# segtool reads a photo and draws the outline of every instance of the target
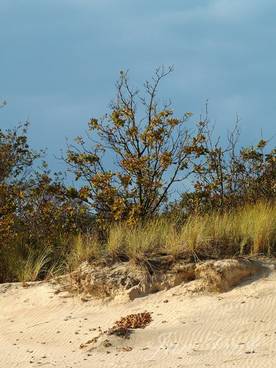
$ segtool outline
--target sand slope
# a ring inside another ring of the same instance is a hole
[[[195,288],[195,284],[181,286],[129,302],[119,300],[105,304],[97,301],[83,303],[77,298],[67,298],[62,295],[56,295],[52,286],[46,283],[36,284],[24,289],[20,284],[0,285],[0,368],[27,367],[113,367],[167,367],[276,367],[276,274],[274,270],[268,277],[249,282],[224,294],[197,295],[188,291]],[[97,335],[99,325],[103,330],[112,326],[114,321],[127,314],[141,312],[146,310],[152,313],[153,322],[143,330],[137,330],[128,340],[115,337],[111,339],[112,346],[105,348],[100,342],[94,350],[79,348],[80,344]]]

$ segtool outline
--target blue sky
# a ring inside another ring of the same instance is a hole
[[[0,111],[0,128],[12,127],[18,122],[28,119],[31,123],[30,133],[32,144],[36,147],[49,147],[49,162],[55,166],[53,157],[65,144],[65,137],[71,138],[83,132],[90,117],[104,114],[115,91],[114,84],[121,69],[129,69],[132,85],[141,87],[144,80],[150,78],[155,68],[161,65],[174,65],[175,71],[163,84],[160,90],[160,98],[171,98],[177,112],[193,111],[196,119],[202,110],[205,100],[209,100],[210,117],[222,134],[232,127],[237,112],[240,116],[243,143],[253,144],[262,131],[265,137],[271,137],[275,134],[276,98],[275,92],[276,88],[276,4],[275,0],[138,0],[0,0],[0,38],[1,46],[0,69],[0,99],[7,99],[8,105]]]

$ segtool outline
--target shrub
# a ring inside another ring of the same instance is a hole
[[[188,120],[192,114],[187,111],[182,118],[176,118],[169,104],[160,107],[157,98],[157,91],[161,80],[171,72],[171,67],[167,70],[161,68],[156,71],[151,83],[146,81],[144,95],[130,88],[127,74],[122,71],[117,86],[117,99],[112,103],[110,112],[100,119],[92,118],[88,125],[88,144],[81,136],[76,139],[77,146],[70,145],[65,159],[70,169],[75,175],[76,180],[80,179],[85,183],[79,191],[79,197],[93,208],[99,221],[104,224],[125,220],[130,224],[145,220],[155,215],[168,199],[169,193],[175,183],[187,179],[192,173],[191,162],[203,154],[202,139],[199,126],[195,127],[195,131],[188,130]],[[114,164],[110,164],[111,157]]]
[[[0,280],[11,281],[31,277],[31,279],[44,277],[64,251],[65,243],[69,242],[70,237],[86,228],[91,221],[86,208],[80,201],[67,195],[68,190],[63,183],[59,174],[52,178],[45,163],[39,171],[35,170],[34,163],[41,157],[42,152],[37,153],[28,146],[27,131],[28,123],[15,129],[6,131],[0,130],[0,254]],[[47,252],[47,258],[42,255]]]

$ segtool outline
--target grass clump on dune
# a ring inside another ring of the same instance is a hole
[[[234,211],[221,213],[212,213],[204,215],[195,215],[188,218],[184,224],[178,226],[171,220],[162,219],[149,222],[144,225],[138,225],[132,228],[126,224],[122,224],[111,227],[107,241],[106,248],[106,253],[115,256],[125,255],[129,258],[137,258],[158,253],[165,253],[177,256],[197,253],[196,254],[206,257],[220,257],[240,255],[256,255],[260,254],[271,255],[276,251],[276,204],[260,203],[243,207]]]
[[[192,215],[181,224],[175,219],[163,217],[154,219],[144,224],[140,223],[131,226],[126,223],[120,223],[110,227],[104,241],[95,233],[80,235],[66,239],[58,246],[31,253],[27,256],[22,254],[21,249],[14,246],[13,250],[1,255],[7,274],[6,281],[33,281],[48,278],[55,274],[62,274],[74,270],[84,261],[102,260],[117,261],[133,260],[138,263],[157,255],[171,255],[177,258],[189,258],[200,259],[232,257],[242,255],[250,255],[255,256],[259,255],[274,256],[276,252],[276,203],[260,202],[255,204],[247,205],[231,211],[222,213],[214,212],[203,215]]]

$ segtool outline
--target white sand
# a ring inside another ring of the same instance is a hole
[[[85,303],[76,298],[65,298],[54,294],[52,286],[46,283],[36,284],[28,288],[23,288],[20,284],[0,285],[0,368],[25,367],[87,367],[91,368],[110,367],[157,367],[161,368],[178,367],[276,367],[276,273],[272,272],[269,276],[244,285],[224,294],[194,295],[187,293],[187,286],[179,286],[173,289],[128,302],[119,301],[106,304],[94,301]],[[100,326],[104,329],[111,327],[114,321],[127,314],[145,311],[153,312],[153,322],[143,330],[137,330],[128,340],[116,337],[112,339],[113,346],[109,348],[102,347],[91,351],[79,349],[79,345],[97,335],[98,331],[91,330]],[[122,351],[129,346],[132,351]]]

